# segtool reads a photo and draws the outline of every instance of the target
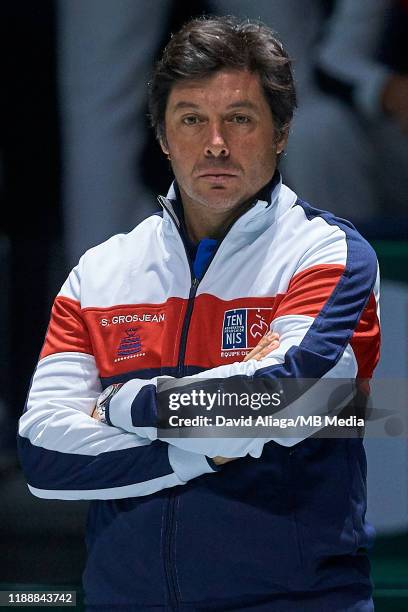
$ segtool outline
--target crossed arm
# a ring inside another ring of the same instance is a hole
[[[261,339],[255,348],[254,348],[247,354],[243,360],[243,363],[252,359],[259,361],[271,353],[279,347],[279,334],[268,331]],[[218,466],[219,466],[234,460],[237,458],[230,457],[216,456],[211,459]],[[95,408],[92,414],[92,417],[97,420],[101,420],[101,413]]]
[[[118,427],[111,427],[91,417],[96,401],[102,390],[98,372],[93,356],[83,353],[67,351],[50,354],[41,358],[34,374],[26,408],[19,422],[18,448],[20,459],[31,492],[36,496],[49,499],[116,499],[149,495],[163,489],[183,484],[201,475],[214,473],[218,466],[233,459],[220,457],[213,463],[202,453],[187,451],[160,440],[152,441]],[[275,335],[264,339],[247,357],[248,361],[260,359],[278,345]],[[64,321],[77,321],[76,313],[65,313]],[[64,338],[70,337],[71,331],[66,322],[64,330]]]

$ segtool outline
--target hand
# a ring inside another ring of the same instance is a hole
[[[216,465],[222,465],[235,460],[238,458],[236,457],[228,458],[220,456],[215,456],[217,457],[213,457],[212,460]]]
[[[274,350],[279,347],[279,335],[271,331],[268,331],[259,342],[256,347],[249,352],[243,360],[245,362],[251,359],[259,360],[265,357]]]
[[[394,118],[398,123],[402,132],[408,134],[408,75],[402,75],[394,74],[387,81],[382,93],[382,99],[381,99],[383,110]]]

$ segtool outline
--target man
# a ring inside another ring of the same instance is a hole
[[[213,379],[238,380],[248,388],[261,377],[272,382],[284,378],[369,378],[377,360],[379,343],[377,262],[372,250],[350,224],[309,206],[283,185],[275,166],[285,146],[296,100],[289,59],[267,26],[223,18],[190,21],[172,38],[154,72],[149,94],[152,121],[164,153],[169,157],[176,179],[166,199],[162,197],[163,215],[148,218],[129,234],[116,236],[86,253],[67,280],[55,302],[48,332],[20,427],[20,454],[31,492],[43,498],[92,499],[87,530],[88,561],[83,579],[89,610],[373,610],[367,551],[373,533],[365,521],[365,457],[361,439],[194,438],[157,440],[157,385],[163,376],[186,379],[198,389]],[[266,336],[254,353],[250,352],[267,329],[280,336],[278,349],[275,336]]]

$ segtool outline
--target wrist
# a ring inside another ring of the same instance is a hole
[[[111,385],[104,390],[100,395],[97,400],[94,411],[95,418],[104,423],[111,425],[109,417],[109,406],[110,402],[122,386],[122,383],[117,383]]]

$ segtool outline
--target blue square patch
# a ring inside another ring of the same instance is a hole
[[[247,308],[230,310],[224,312],[224,317],[222,333],[222,350],[241,349],[247,348]]]

